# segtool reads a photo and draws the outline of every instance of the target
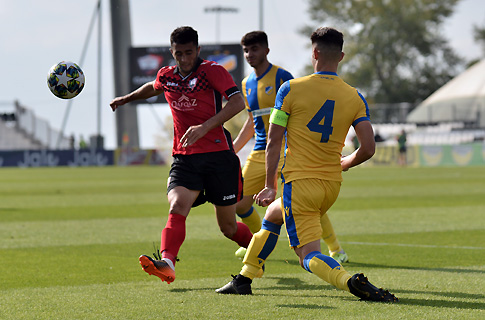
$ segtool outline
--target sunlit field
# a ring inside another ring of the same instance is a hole
[[[284,231],[274,252],[267,261],[265,277],[253,281],[253,296],[229,296],[216,294],[214,290],[231,280],[231,274],[237,274],[243,263],[233,255],[238,246],[219,232],[212,206],[208,204],[193,209],[187,220],[187,237],[180,251],[176,271],[176,280],[169,285],[143,272],[138,262],[139,255],[152,253],[167,219],[166,182],[168,167],[141,167],[0,169],[0,319],[317,319],[485,319],[485,167],[411,168],[355,168],[345,173],[340,197],[329,213],[340,241],[351,260],[343,266],[351,273],[363,272],[377,286],[387,288],[401,299],[397,304],[363,302],[346,292],[337,290],[299,267],[297,257],[289,248]],[[257,208],[262,216],[264,208]]]

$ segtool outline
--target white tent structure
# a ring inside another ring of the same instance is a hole
[[[485,127],[485,58],[450,81],[427,98],[410,113],[407,118],[407,122],[420,124],[429,123],[457,122],[472,123],[482,128]]]

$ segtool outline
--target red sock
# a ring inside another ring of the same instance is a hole
[[[236,242],[239,246],[246,248],[248,247],[250,242],[252,238],[252,234],[248,227],[248,226],[241,222],[237,222],[237,230],[233,237],[230,239]]]
[[[170,259],[175,266],[177,256],[180,248],[185,239],[186,231],[186,217],[179,214],[169,214],[168,220],[165,227],[162,231],[161,236],[161,245],[160,250],[162,254],[162,258],[166,258]]]

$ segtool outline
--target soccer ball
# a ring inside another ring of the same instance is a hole
[[[65,99],[70,99],[75,97],[83,90],[85,82],[84,74],[81,68],[76,64],[72,62],[68,61],[63,61],[51,67],[48,73],[47,79],[47,83],[49,88],[54,95],[60,98]]]

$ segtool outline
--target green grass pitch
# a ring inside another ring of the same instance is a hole
[[[215,294],[214,290],[228,282],[231,274],[237,274],[242,264],[234,255],[236,244],[224,238],[218,229],[212,205],[207,204],[192,210],[187,221],[187,238],[180,251],[177,266],[177,278],[170,286],[142,271],[138,261],[138,255],[153,253],[153,243],[159,245],[160,233],[167,219],[166,182],[168,167],[137,167],[0,169],[0,319],[315,319],[485,319],[485,167],[411,168],[355,168],[345,173],[340,197],[329,213],[341,243],[350,256],[350,263],[343,265],[351,274],[363,271],[375,285],[389,289],[402,300],[397,304],[365,303],[346,292],[337,290],[299,267],[296,256],[289,248],[284,233],[268,261],[264,278],[253,281],[253,296],[228,296]]]

